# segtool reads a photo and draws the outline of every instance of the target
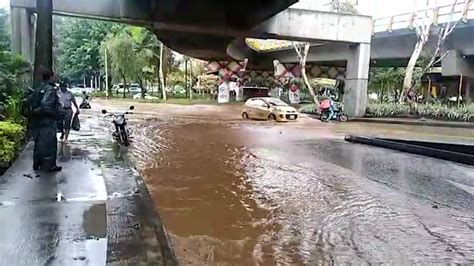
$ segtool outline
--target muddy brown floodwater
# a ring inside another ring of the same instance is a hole
[[[354,124],[325,124],[306,118],[297,123],[279,124],[261,122],[239,121],[239,107],[196,106],[190,107],[139,105],[136,110],[143,113],[132,118],[130,124],[135,127],[135,140],[129,152],[145,178],[153,198],[169,234],[180,264],[207,265],[344,264],[386,263],[391,264],[474,263],[474,168],[429,158],[344,142],[342,138],[345,133],[353,132],[416,137],[424,139],[452,139],[458,142],[473,142],[474,133],[470,131],[430,128],[422,130],[413,127]]]

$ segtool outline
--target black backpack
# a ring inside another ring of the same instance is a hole
[[[25,97],[23,98],[22,103],[22,112],[23,116],[28,117],[32,117],[30,116],[34,115],[36,109],[40,107],[41,101],[44,95],[43,85],[41,87],[36,89],[36,90],[29,88],[27,93]]]

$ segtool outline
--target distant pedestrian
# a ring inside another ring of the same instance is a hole
[[[417,97],[416,93],[413,88],[409,90],[407,94],[407,97],[410,109],[410,114],[415,115],[417,115],[418,112],[417,107]]]
[[[60,86],[60,90],[58,91],[58,95],[63,115],[60,123],[61,129],[61,135],[60,140],[66,143],[68,142],[69,133],[70,133],[71,126],[73,115],[72,104],[76,110],[76,114],[77,116],[80,112],[74,96],[72,92],[67,89],[67,83],[61,81]]]
[[[42,78],[42,84],[37,88],[35,88],[37,97],[37,102],[34,103],[33,115],[35,119],[32,126],[35,145],[34,150],[33,166],[34,170],[42,170],[50,172],[54,172],[61,171],[63,168],[56,165],[57,153],[57,128],[56,124],[59,108],[59,102],[56,90],[55,91],[53,79],[54,74],[51,70],[43,69],[39,71]]]

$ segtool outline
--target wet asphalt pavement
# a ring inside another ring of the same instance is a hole
[[[55,176],[22,176],[29,171],[30,161],[20,159],[0,181],[0,265],[125,265],[160,264],[169,256],[161,230],[160,216],[180,264],[188,265],[361,264],[423,264],[474,263],[474,168],[463,165],[411,154],[344,142],[343,137],[347,133],[416,139],[442,140],[459,143],[474,143],[473,130],[352,123],[321,123],[306,117],[295,123],[280,124],[240,120],[239,106],[187,106],[136,104],[136,114],[130,117],[130,125],[135,131],[132,146],[128,149],[122,149],[112,143],[106,132],[108,125],[95,115],[89,116],[82,135],[74,138],[62,154],[65,171]],[[128,103],[119,101],[93,101],[95,113],[103,106],[117,110],[125,109]],[[128,159],[139,169],[137,174]],[[144,177],[146,189],[138,176]]]
[[[155,212],[145,186],[132,166],[126,158],[126,150],[113,143],[106,130],[109,125],[94,112],[85,112],[82,116],[81,132],[72,134],[69,144],[59,144],[58,164],[63,166],[63,171],[55,174],[46,174],[32,171],[32,143],[28,144],[15,163],[0,179],[0,265],[141,265],[145,264],[160,265],[171,260],[159,218]]]

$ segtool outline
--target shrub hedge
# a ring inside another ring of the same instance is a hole
[[[23,138],[24,128],[22,125],[8,121],[0,122],[0,174],[2,173],[2,169],[6,169],[11,163],[15,159],[20,147],[23,142]]]
[[[456,107],[449,107],[445,105],[437,104],[425,104],[423,105],[418,105],[417,111],[419,116],[427,118],[444,120],[459,121],[470,122],[474,122],[474,103],[468,106]],[[406,116],[410,115],[410,110],[409,106],[405,104],[391,103],[372,103],[368,105],[366,112],[366,116],[379,117],[389,117]]]
[[[425,104],[423,105],[418,105],[418,116],[432,119],[456,121],[470,122],[474,122],[474,104],[460,107],[451,107],[440,104]],[[369,103],[366,110],[366,116],[371,117],[402,117],[410,116],[410,109],[407,104],[391,103]],[[302,106],[298,111],[302,113],[313,114],[318,114],[314,104],[307,104]]]

